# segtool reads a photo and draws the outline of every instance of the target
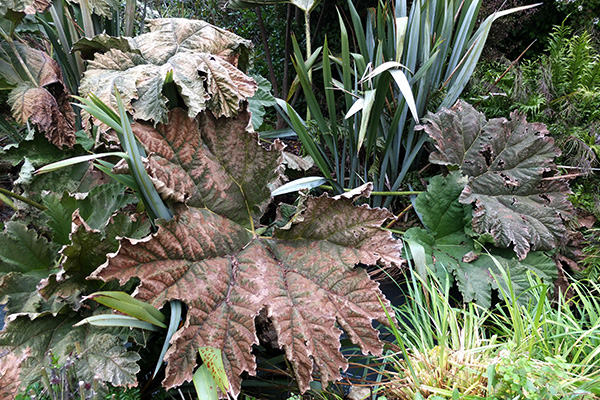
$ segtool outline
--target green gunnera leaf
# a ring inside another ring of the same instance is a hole
[[[550,285],[558,276],[555,262],[547,255],[539,251],[529,253],[525,259],[519,261],[511,250],[492,247],[482,249],[476,238],[472,237],[469,227],[471,219],[471,206],[463,204],[459,201],[464,188],[466,179],[457,171],[445,177],[437,176],[432,178],[426,191],[418,196],[414,206],[422,217],[426,228],[411,228],[405,234],[404,238],[411,248],[415,242],[424,249],[425,261],[444,282],[448,273],[456,283],[465,302],[475,301],[480,306],[490,308],[492,299],[492,289],[498,288],[498,284],[505,285],[500,268],[509,272],[515,293],[522,301],[526,301],[527,291],[530,286],[527,273],[531,272]]]

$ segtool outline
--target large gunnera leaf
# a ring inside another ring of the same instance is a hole
[[[173,18],[150,20],[146,25],[150,31],[134,38],[111,38],[106,35],[100,35],[90,40],[84,39],[76,44],[74,49],[89,57],[95,52],[95,57],[90,61],[80,87],[82,95],[93,93],[116,108],[114,89],[116,85],[127,109],[137,119],[167,123],[167,98],[163,93],[164,84],[174,82],[191,118],[208,108],[217,116],[233,117],[243,102],[255,93],[256,82],[241,71],[247,69],[252,43],[235,35],[202,21]]]
[[[269,152],[259,145],[257,134],[245,132],[250,116],[242,110],[236,118],[216,118],[206,111],[195,120],[188,118],[183,110],[172,110],[169,125],[133,125],[136,135],[150,156],[149,171],[160,191],[171,204],[175,214],[172,220],[160,223],[158,233],[141,240],[123,240],[119,251],[92,275],[107,281],[117,279],[123,284],[136,276],[141,282],[134,295],[158,307],[171,300],[180,300],[188,306],[185,323],[173,338],[165,359],[168,363],[164,384],[170,388],[192,379],[199,347],[211,346],[222,351],[224,364],[234,397],[239,394],[241,373],[256,374],[256,364],[251,347],[258,342],[254,319],[264,310],[273,323],[279,345],[284,349],[302,391],[308,391],[313,372],[317,370],[324,385],[339,378],[348,365],[340,350],[340,336],[343,332],[365,352],[380,354],[382,349],[377,330],[372,327],[373,319],[386,324],[386,316],[379,299],[388,305],[377,285],[358,264],[400,265],[401,245],[389,233],[380,229],[381,224],[392,215],[386,210],[352,206],[352,199],[323,197],[307,199],[290,224],[268,236],[258,236],[259,221],[270,199],[269,185],[280,181],[281,147],[277,142]]]
[[[497,246],[513,247],[520,260],[524,259],[530,250],[549,250],[556,247],[567,232],[562,221],[571,214],[572,208],[567,199],[569,188],[565,180],[558,177],[553,160],[559,153],[544,124],[527,122],[524,115],[513,112],[510,120],[500,118],[487,121],[484,116],[467,103],[459,101],[450,109],[444,109],[434,114],[429,113],[420,129],[425,130],[434,141],[437,151],[431,154],[430,159],[434,163],[459,167],[461,172],[469,179],[460,197],[461,204],[475,204],[472,222],[473,229],[479,233],[491,233]]]
[[[471,218],[471,208],[458,202],[466,180],[458,171],[446,177],[439,176],[433,177],[426,191],[419,195],[415,203],[415,208],[423,217],[424,224],[428,230],[420,228],[411,228],[405,234],[404,238],[408,243],[415,263],[425,261],[428,266],[433,266],[434,271],[444,282],[448,274],[456,282],[465,302],[475,301],[480,306],[490,308],[493,289],[505,284],[499,266],[510,274],[514,291],[521,300],[525,300],[530,286],[527,275],[528,271],[535,274],[546,283],[551,284],[556,277],[557,273],[554,261],[542,252],[530,252],[526,258],[519,261],[510,250],[499,249],[492,247],[485,249],[472,237],[467,227]],[[425,260],[419,261],[415,253],[420,250],[424,252]],[[417,269],[424,266],[416,265]]]

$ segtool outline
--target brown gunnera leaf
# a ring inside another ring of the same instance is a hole
[[[11,400],[15,398],[19,390],[20,382],[21,365],[31,352],[28,347],[20,356],[10,352],[0,357],[0,400]]]
[[[32,48],[20,43],[16,43],[15,48],[19,56],[27,66],[30,76],[26,79],[19,75],[10,75],[7,80],[10,85],[14,86],[9,95],[8,102],[11,106],[12,115],[18,123],[24,124],[29,120],[40,128],[44,133],[49,142],[60,148],[66,147],[71,148],[75,145],[75,115],[69,100],[70,93],[64,83],[59,64],[46,53]],[[17,70],[23,70],[15,54],[6,43],[1,43],[0,48],[0,61],[12,65]]]
[[[234,118],[216,118],[209,112],[204,112],[196,119],[190,119],[183,110],[172,110],[167,125],[136,124],[133,129],[149,155],[149,172],[163,196],[171,203],[175,218],[161,224],[156,234],[141,240],[122,240],[120,250],[92,275],[106,281],[116,279],[123,283],[136,276],[141,282],[134,295],[158,307],[171,300],[182,300],[188,307],[185,323],[175,335],[165,359],[168,363],[164,385],[172,388],[192,379],[199,347],[208,346],[222,350],[224,363],[234,396],[240,393],[240,375],[245,371],[252,375],[256,373],[256,362],[250,350],[258,342],[254,321],[263,308],[274,325],[278,340],[292,366],[301,391],[308,391],[313,372],[317,370],[324,385],[338,378],[348,364],[341,352],[339,338],[343,332],[366,353],[381,354],[382,346],[372,320],[388,323],[379,299],[389,306],[378,286],[358,264],[401,265],[401,244],[379,226],[392,215],[386,210],[353,205],[351,199],[330,197],[308,198],[290,224],[268,236],[261,236],[258,232],[260,218],[271,198],[268,186],[280,180],[282,146],[277,141],[269,151],[260,146],[256,134],[246,132],[250,115],[243,110]]]
[[[520,260],[524,259],[530,250],[550,250],[558,245],[567,232],[562,221],[572,215],[572,207],[567,198],[570,191],[566,180],[559,177],[553,159],[560,154],[544,124],[527,122],[525,116],[516,112],[511,113],[510,119],[498,118],[487,121],[484,115],[465,102],[459,100],[451,109],[442,109],[435,114],[429,113],[424,120],[424,124],[416,128],[424,130],[434,141],[436,149],[429,157],[433,163],[459,167],[462,174],[468,177],[468,181],[458,200],[463,204],[474,204],[472,224],[474,230],[479,233],[490,233],[499,247],[513,247]]]

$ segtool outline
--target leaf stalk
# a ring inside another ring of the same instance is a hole
[[[48,208],[41,204],[34,201],[25,197],[3,188],[0,188],[0,194],[1,194],[14,198],[27,204],[42,211],[46,210]]]
[[[423,192],[421,191],[372,191],[371,194],[373,196],[401,196],[418,195]],[[333,190],[335,189],[331,186],[327,185],[320,185],[319,188],[326,190]],[[348,192],[352,190],[353,189],[347,188],[343,188],[343,192]]]

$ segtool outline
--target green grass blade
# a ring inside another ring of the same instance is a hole
[[[309,77],[308,70],[303,59],[301,51],[295,38],[293,36],[292,41],[294,49],[295,59],[293,63],[299,78],[307,104],[308,108],[320,131],[323,135],[329,131],[325,118],[322,113],[319,105],[313,92]]]
[[[120,118],[123,129],[123,138],[124,140],[122,144],[126,151],[130,156],[130,162],[129,166],[130,172],[140,189],[141,194],[148,211],[156,218],[162,218],[168,220],[172,218],[172,214],[160,197],[156,189],[150,179],[143,164],[136,140],[134,135],[123,103],[115,86],[115,93],[119,110]]]
[[[342,62],[342,73],[343,87],[346,91],[345,95],[345,99],[346,109],[349,109],[352,105],[353,102],[352,97],[349,93],[352,93],[353,89],[352,83],[351,81],[352,77],[352,73],[350,59],[350,55],[349,42],[347,30],[341,15],[338,10],[338,18],[340,26],[341,34]]]
[[[120,139],[120,141],[123,134],[123,128],[120,122],[120,118],[118,116],[113,117],[111,113],[107,113],[104,109],[97,106],[91,100],[87,99],[77,96],[71,96],[80,102],[82,104],[76,103],[72,104],[92,115],[101,122],[108,126],[116,132]]]
[[[96,326],[109,327],[123,327],[136,328],[154,331],[161,331],[162,329],[148,322],[137,319],[137,318],[126,315],[110,314],[106,314],[102,315],[97,315],[86,318],[74,325],[75,326],[81,326],[85,324],[88,324]]]
[[[103,292],[96,292],[86,297],[86,299],[93,300],[108,307],[115,309],[137,319],[151,323],[162,328],[168,328],[165,324],[166,318],[163,313],[153,306],[149,304],[134,298],[125,292],[113,291],[105,291]]]
[[[411,85],[425,77],[426,75],[433,66],[437,67],[441,63],[436,62],[441,50],[438,50],[433,53],[411,78],[409,81]]]
[[[395,21],[396,28],[395,29],[395,41],[396,55],[395,59],[398,63],[401,61],[405,45],[405,40],[408,27],[408,17],[397,17]]]
[[[127,160],[129,158],[127,154],[122,152],[110,152],[108,153],[94,154],[82,156],[75,157],[59,161],[54,163],[48,164],[38,169],[35,173],[36,175],[50,172],[66,167],[74,165],[80,163],[105,157],[116,156],[123,158]]]
[[[411,112],[413,116],[413,120],[417,123],[419,123],[419,117],[415,102],[410,84],[406,76],[402,71],[398,69],[390,70],[390,73],[394,79]]]
[[[322,47],[320,47],[315,50],[305,62],[306,69],[308,70],[315,69],[319,69],[318,65],[315,64],[320,54]],[[290,101],[290,100],[295,93],[299,86],[300,82],[298,75],[297,75],[290,86],[287,97],[286,101]]]
[[[262,131],[258,132],[260,139],[268,139],[270,140],[275,139],[293,139],[297,138],[297,135],[293,129],[289,128],[283,128],[275,130],[267,131]]]
[[[376,98],[376,90],[366,90],[364,99],[358,99],[363,100],[360,107],[362,112],[361,114],[359,130],[358,139],[356,147],[356,155],[358,158],[358,153],[360,150],[365,139],[371,116],[371,112],[373,108]]]
[[[353,24],[355,34],[359,49],[360,49],[360,53],[364,55],[369,55],[366,38],[361,19],[352,1],[348,0],[348,6],[351,16]]]
[[[112,171],[114,164],[109,163],[102,160],[98,159],[94,165],[98,169],[109,176],[116,181],[121,183],[136,192],[139,192],[139,189],[135,181],[131,175],[125,174],[114,174]]]
[[[420,1],[414,1],[411,10],[408,25],[408,39],[405,44],[409,47],[404,50],[405,55],[404,64],[410,71],[414,71],[417,64],[417,58],[420,46],[420,36],[421,25],[420,21],[421,17],[421,10]]]
[[[468,44],[471,37],[473,26],[473,22],[476,20],[481,1],[474,1],[468,7],[464,6],[460,21],[458,26],[459,28],[453,41],[452,46],[452,53],[449,60],[447,70],[447,76],[444,78],[447,79],[449,73],[455,69],[459,63],[465,52],[470,47]],[[447,18],[452,18],[455,17],[448,13]]]
[[[329,57],[330,55],[327,38],[325,38],[323,49],[323,79],[325,86],[325,93],[326,101],[329,117],[331,124],[331,134],[333,135],[334,143],[337,143],[338,135],[337,125],[335,122],[337,118],[335,99],[333,89],[331,65]]]
[[[292,124],[292,127],[305,147],[306,151],[313,159],[323,174],[329,181],[334,182],[331,173],[331,168],[329,164],[318,147],[313,138],[309,135],[304,122],[291,106],[279,99],[276,100],[280,103],[281,107],[286,107],[287,114]]]
[[[449,70],[448,76],[446,80],[448,91],[441,105],[443,107],[449,107],[453,105],[470,79],[482,52],[493,22],[498,18],[516,12],[525,10],[539,5],[540,3],[514,8],[495,13],[487,18],[481,25],[469,43],[467,52],[463,57],[460,62],[453,70]]]

